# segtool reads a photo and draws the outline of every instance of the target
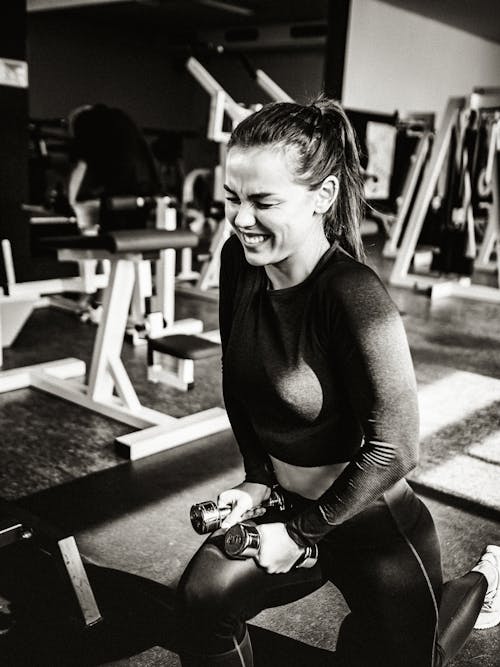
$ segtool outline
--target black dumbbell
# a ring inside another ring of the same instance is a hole
[[[231,557],[236,558],[251,558],[257,556],[260,546],[260,534],[256,525],[251,522],[246,522],[233,525],[225,534],[224,549],[226,554]],[[314,545],[305,548],[303,553],[295,563],[293,568],[311,568],[316,564],[318,556],[318,547]]]
[[[228,516],[231,511],[231,507],[225,507],[219,508],[214,501],[206,501],[192,506],[190,510],[190,520],[195,531],[199,534],[206,534],[218,529],[224,519]],[[272,492],[269,498],[262,503],[260,507],[268,509],[273,507],[281,511],[285,510],[285,502],[281,493],[275,489]]]

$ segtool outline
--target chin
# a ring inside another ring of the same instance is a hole
[[[245,257],[247,261],[250,265],[258,267],[261,266],[265,266],[271,263],[264,253],[261,254],[256,252],[247,251],[247,248],[244,247],[244,251]]]

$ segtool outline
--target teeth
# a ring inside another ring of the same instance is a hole
[[[247,244],[251,245],[260,243],[266,240],[267,236],[263,235],[257,235],[253,234],[251,235],[247,234],[243,234],[244,239]]]

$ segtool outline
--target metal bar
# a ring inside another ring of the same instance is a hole
[[[384,257],[396,257],[398,245],[408,211],[414,195],[418,180],[424,167],[430,146],[432,133],[426,130],[420,139],[415,153],[413,157],[412,165],[405,181],[401,198],[401,203],[398,209],[395,223],[391,230],[391,235],[384,247],[383,251]]]
[[[88,395],[95,401],[109,399],[113,392],[113,379],[108,366],[109,358],[120,354],[125,333],[129,308],[131,301],[135,277],[134,266],[132,262],[119,259],[112,264],[108,287],[104,294],[103,311],[96,335],[88,381]]]
[[[459,98],[450,98],[447,105],[443,121],[434,142],[429,162],[426,169],[423,180],[414,204],[401,245],[392,270],[389,282],[395,285],[400,284],[407,276],[412,259],[432,197],[438,181],[449,146],[451,131],[456,121],[457,115],[463,108],[466,100],[462,97]]]

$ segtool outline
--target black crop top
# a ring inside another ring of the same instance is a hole
[[[270,290],[264,268],[251,266],[246,262],[241,244],[235,235],[226,242],[222,252],[220,284],[220,323],[223,357],[223,387],[226,409],[244,461],[246,480],[269,485],[273,483],[272,463],[268,455],[297,466],[310,467],[342,462],[350,462],[332,485],[318,500],[286,525],[289,533],[299,545],[313,544],[334,527],[362,510],[414,467],[418,448],[418,410],[415,378],[405,333],[398,311],[378,277],[369,267],[356,261],[335,244],[325,253],[312,272],[302,283],[286,289]]]

